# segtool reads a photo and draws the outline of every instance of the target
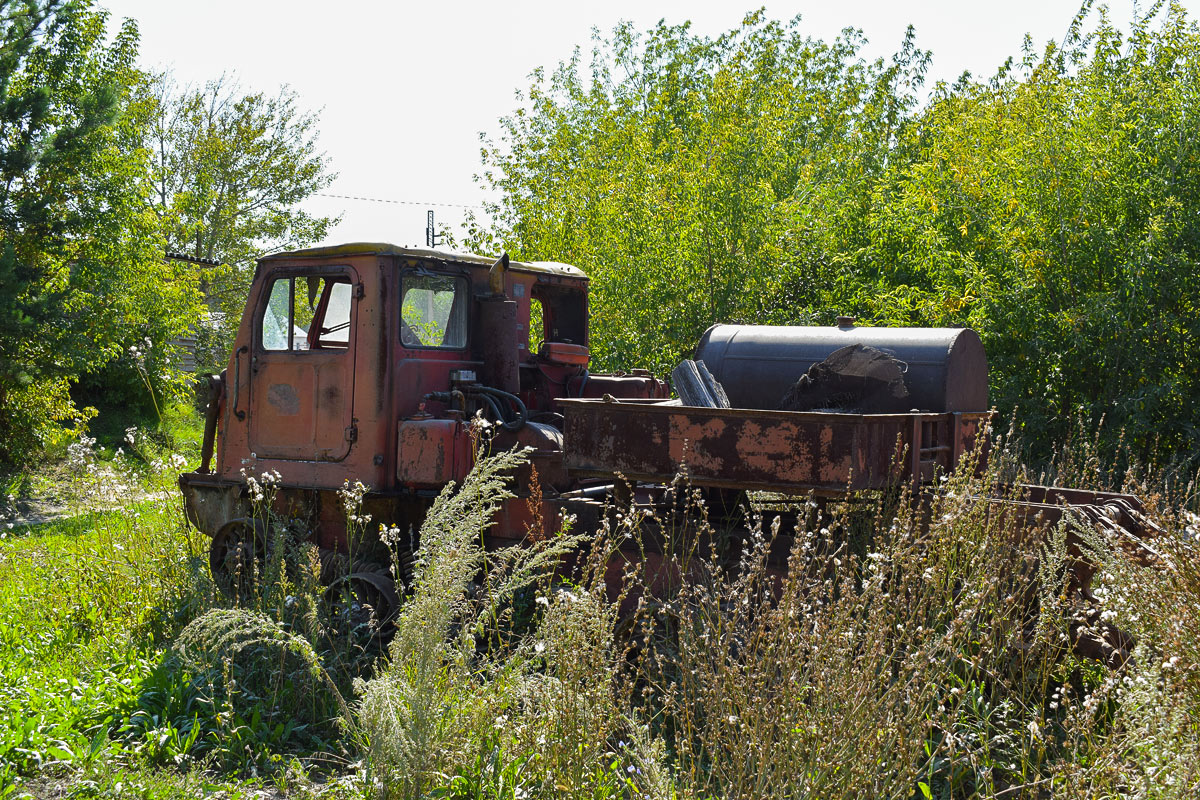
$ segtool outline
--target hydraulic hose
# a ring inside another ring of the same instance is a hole
[[[476,393],[476,397],[485,403],[491,410],[498,424],[502,426],[508,424],[501,409],[494,398],[486,394]]]
[[[519,397],[514,394],[493,387],[483,386],[471,386],[468,391],[478,394],[491,402],[492,407],[498,409],[495,399],[505,399],[516,412],[516,418],[509,420],[502,413],[497,414],[502,428],[508,431],[516,431],[525,425],[528,419],[528,412],[526,407]]]
[[[423,399],[427,402],[431,400],[445,404],[452,409],[466,413],[466,403],[464,394],[458,390],[451,391],[438,391],[427,393]]]
[[[528,410],[519,397],[508,392],[488,386],[473,385],[464,388],[466,394],[472,395],[489,407],[498,423],[504,430],[515,431],[524,426],[528,420]],[[447,392],[432,392],[425,395],[425,399],[443,403],[465,411],[465,396],[463,391],[455,390]],[[500,400],[507,401],[511,409],[515,411],[516,416],[511,419],[505,414]]]

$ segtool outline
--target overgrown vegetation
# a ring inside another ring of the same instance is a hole
[[[232,796],[250,795],[256,775],[269,776],[268,783],[304,795],[309,784],[295,756],[308,755],[319,770],[349,771],[348,785],[354,781],[351,743],[343,743],[341,694],[373,657],[314,612],[322,594],[311,571],[305,585],[307,549],[295,540],[278,552],[287,559],[261,591],[235,609],[211,582],[207,539],[184,522],[174,481],[184,461],[132,429],[124,453],[101,452],[89,438],[71,447],[71,475],[63,491],[73,498],[70,517],[33,528],[20,526],[8,497],[0,529],[0,797],[19,796],[46,781],[83,797],[193,797],[221,790]],[[322,793],[339,797],[350,790],[335,780]]]
[[[702,495],[680,480],[657,510],[611,508],[597,532],[541,522],[523,548],[488,553],[481,544],[520,453],[483,457],[463,485],[441,493],[422,527],[412,574],[401,574],[399,548],[412,532],[383,528],[408,593],[388,638],[320,583],[320,554],[304,526],[269,514],[276,475],[251,476],[260,520],[274,535],[252,585],[232,600],[212,584],[205,540],[185,523],[173,479],[195,448],[180,456],[158,343],[198,309],[197,276],[158,258],[167,242],[247,254],[256,236],[315,237],[327,221],[287,217],[287,196],[259,233],[217,228],[210,201],[241,160],[223,157],[194,170],[200,189],[164,188],[177,162],[150,167],[137,120],[157,119],[160,133],[222,151],[222,123],[255,140],[265,120],[296,120],[300,195],[328,179],[291,97],[228,99],[217,85],[169,100],[133,68],[135,30],[105,43],[102,17],[83,3],[0,2],[0,171],[5,174],[0,240],[0,460],[17,461],[56,440],[66,456],[58,482],[67,517],[41,525],[22,522],[11,494],[0,509],[0,797],[66,793],[76,797],[237,796],[266,786],[294,796],[398,798],[1104,797],[1193,798],[1200,786],[1200,523],[1195,482],[1187,483],[1196,425],[1196,137],[1191,134],[1200,34],[1177,7],[1155,8],[1125,36],[1084,9],[1063,44],[1026,52],[986,83],[965,79],[919,100],[927,57],[910,36],[892,62],[861,63],[856,33],[825,44],[757,14],[715,41],[664,24],[642,37],[625,25],[598,46],[589,75],[577,59],[536,80],[525,110],[505,122],[505,142],[486,151],[487,180],[502,192],[498,231],[473,235],[478,248],[575,262],[593,274],[594,352],[600,364],[672,366],[711,321],[817,323],[842,310],[884,324],[973,325],[986,338],[998,406],[1022,405],[1023,436],[1048,451],[1074,418],[1109,418],[1099,438],[1057,451],[1049,473],[1066,485],[1139,489],[1163,530],[1152,567],[1075,521],[1024,534],[977,498],[1022,475],[1019,447],[996,447],[985,475],[965,464],[925,506],[904,494],[854,496],[844,503],[756,501],[742,550],[710,550],[730,535],[710,522]],[[123,450],[98,448],[67,393],[72,380],[125,358],[128,396],[147,390],[162,427],[108,431]],[[1069,646],[1081,599],[1069,584],[1068,542],[1094,563],[1101,619],[1135,638],[1129,660],[1085,661]],[[347,485],[343,502],[357,537],[363,487]]]
[[[1192,797],[1200,786],[1200,632],[1191,610],[1200,599],[1199,517],[1160,506],[1159,565],[1138,567],[1120,547],[1069,522],[1025,537],[976,498],[1019,472],[1009,453],[994,453],[991,471],[976,478],[968,465],[945,481],[928,514],[905,498],[866,496],[819,511],[813,502],[794,507],[795,529],[781,527],[773,500],[751,518],[748,544],[732,563],[705,554],[704,541],[719,540],[699,494],[680,481],[654,520],[638,509],[612,514],[594,536],[536,534],[531,547],[487,554],[480,540],[522,455],[510,452],[483,459],[462,487],[442,493],[423,527],[411,586],[385,659],[343,628],[316,581],[315,547],[296,529],[285,533],[257,591],[235,603],[223,598],[208,579],[204,540],[180,523],[176,499],[125,501],[120,512],[94,512],[41,530],[7,531],[0,548],[1,787],[9,794],[49,782],[77,787],[76,796],[180,796],[217,789],[225,779],[266,780],[303,795],[403,798],[654,797]],[[1067,624],[1077,597],[1067,590],[1066,537],[1079,537],[1099,567],[1095,584],[1107,619],[1138,639],[1125,664],[1082,661],[1069,648]],[[80,470],[80,480],[154,480],[170,471],[131,475],[132,462]],[[641,531],[648,525],[668,544],[666,562],[644,575]],[[627,563],[620,593],[604,579],[613,563]],[[567,550],[582,552],[572,570],[554,569]]]

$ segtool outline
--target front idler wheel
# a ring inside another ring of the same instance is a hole
[[[213,538],[210,548],[210,568],[214,581],[226,597],[240,603],[248,602],[254,597],[263,577],[267,561],[268,528],[261,520],[240,518],[226,522]]]

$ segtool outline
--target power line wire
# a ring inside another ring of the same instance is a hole
[[[451,207],[462,208],[481,208],[484,206],[477,204],[465,204],[440,202],[410,201],[366,197],[324,193],[314,193],[316,196],[335,199],[352,200],[380,203],[419,206]]]

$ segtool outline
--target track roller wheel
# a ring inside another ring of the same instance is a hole
[[[252,598],[262,577],[267,558],[268,527],[258,519],[237,518],[226,522],[213,538],[210,548],[210,569],[214,580],[221,590],[229,599],[244,602]]]
[[[346,624],[347,630],[371,639],[386,637],[400,608],[400,598],[394,581],[386,568],[362,565],[355,571],[334,580],[325,590],[325,598],[339,627]]]

